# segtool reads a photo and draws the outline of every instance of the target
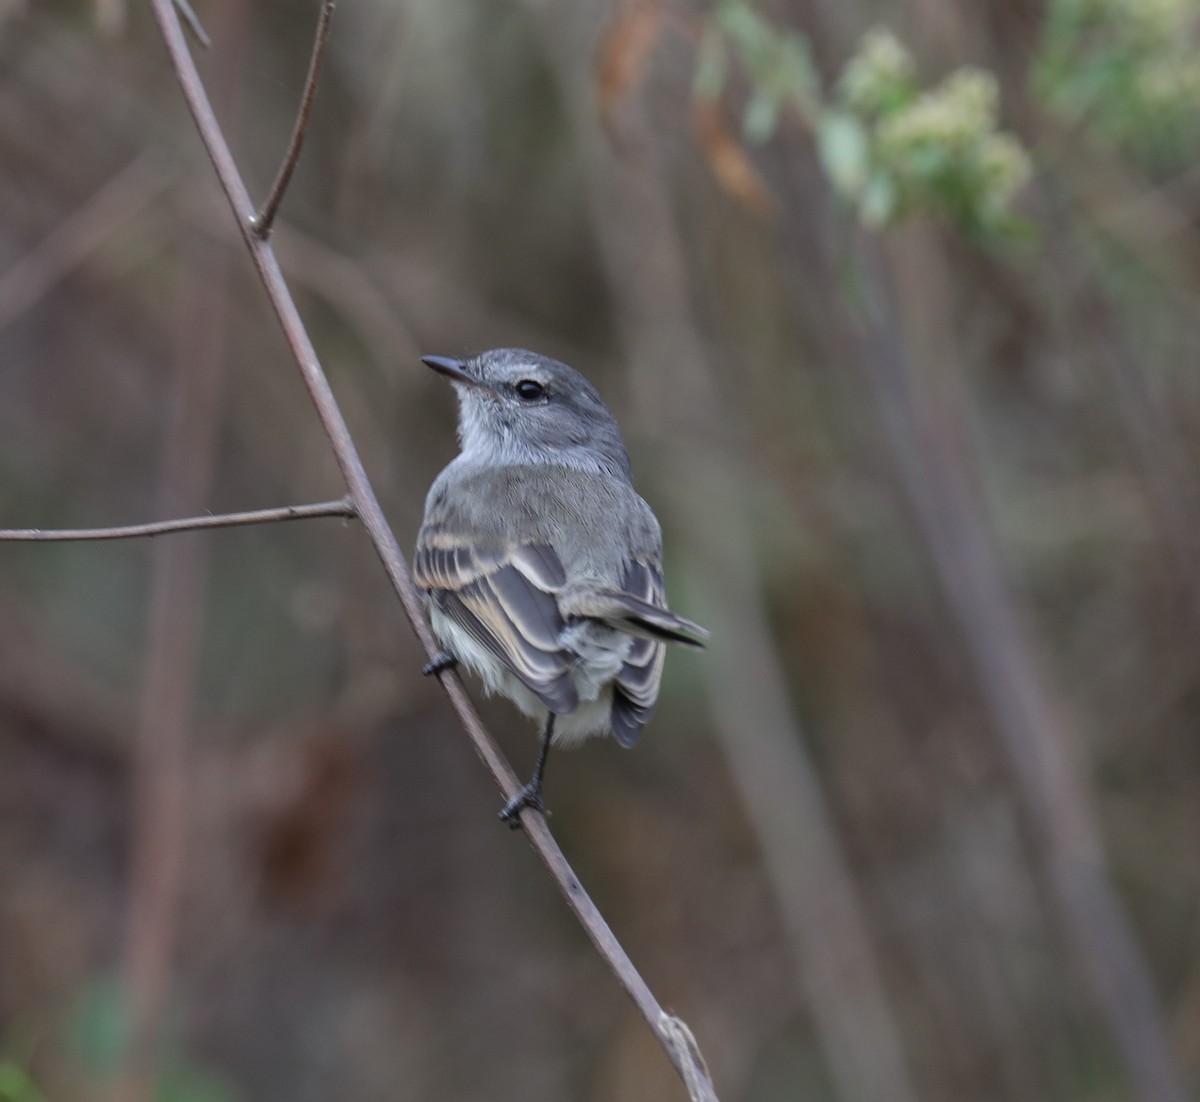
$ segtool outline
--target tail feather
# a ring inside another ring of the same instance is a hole
[[[586,598],[573,602],[569,613],[597,620],[625,633],[658,641],[678,643],[694,647],[705,647],[710,632],[694,622],[624,591],[614,590],[598,590],[587,594]]]

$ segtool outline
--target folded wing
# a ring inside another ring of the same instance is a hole
[[[483,547],[469,546],[444,526],[425,526],[420,535],[414,563],[414,577],[444,613],[506,667],[555,714],[569,714],[579,702],[570,673],[571,655],[558,643],[564,626],[556,595],[567,579],[554,549],[541,544]]]
[[[568,595],[566,574],[556,552],[546,544],[474,546],[457,537],[449,526],[427,523],[420,535],[414,563],[415,581],[430,594],[439,609],[518,678],[556,715],[570,714],[580,703],[570,670],[576,656],[560,643],[566,623],[592,619],[631,636],[633,642],[614,683],[611,723],[614,736],[623,746],[632,746],[656,710],[667,641],[703,646],[708,632],[667,609],[662,572],[657,565],[638,560],[627,563],[621,588],[576,590]]]
[[[647,635],[635,636],[632,648],[618,676],[614,692],[611,722],[614,736],[622,746],[630,747],[636,743],[642,728],[653,716],[659,692],[665,655],[665,644]],[[665,588],[660,570],[641,562],[632,562],[627,568],[624,587],[629,594],[653,606],[665,609]]]

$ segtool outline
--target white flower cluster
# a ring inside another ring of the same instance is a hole
[[[852,110],[866,114],[878,112],[892,106],[897,100],[910,94],[913,86],[915,67],[909,52],[890,31],[884,28],[875,28],[866,35],[857,53],[848,64],[839,83],[839,90],[843,99]]]
[[[872,223],[885,222],[917,209],[941,210],[971,224],[994,226],[1009,218],[1009,207],[1016,192],[1031,176],[1030,158],[1014,136],[998,131],[999,88],[993,74],[976,68],[959,69],[934,88],[920,92],[915,81],[915,67],[909,53],[888,30],[871,31],[844,70],[837,89],[843,107],[823,133],[823,158],[836,186],[859,205],[863,218]]]
[[[1053,0],[1047,12],[1046,34],[1041,53],[1039,83],[1051,105],[1066,119],[1085,123],[1133,155],[1164,168],[1191,159],[1200,140],[1200,0]]]
[[[912,104],[894,112],[880,121],[878,132],[881,155],[887,158],[902,157],[921,147],[938,147],[951,156],[963,156],[995,127],[998,92],[995,78],[989,73],[974,69],[965,69],[952,74],[939,86],[920,95]]]
[[[1200,50],[1192,52],[1161,57],[1146,63],[1137,76],[1137,89],[1147,108],[1154,110],[1174,110],[1182,106],[1193,107],[1200,111]]]

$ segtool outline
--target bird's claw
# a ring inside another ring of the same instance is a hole
[[[442,651],[422,667],[422,675],[427,677],[437,675],[447,669],[457,666],[458,660],[455,655],[447,651]]]
[[[527,807],[537,811],[544,816],[549,815],[542,799],[541,786],[530,783],[523,786],[519,791],[504,807],[499,813],[499,818],[508,824],[511,829],[520,829],[522,825],[519,812]]]

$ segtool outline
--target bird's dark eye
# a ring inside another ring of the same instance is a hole
[[[543,385],[532,379],[524,379],[519,381],[515,385],[515,389],[518,396],[525,401],[534,401],[539,399],[544,396],[545,392]]]

